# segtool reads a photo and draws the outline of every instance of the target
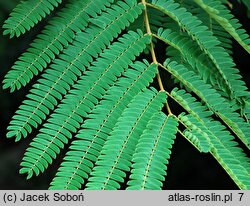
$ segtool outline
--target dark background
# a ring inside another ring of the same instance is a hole
[[[30,136],[20,142],[16,143],[11,139],[6,139],[6,128],[12,116],[24,98],[26,93],[30,89],[27,87],[10,94],[8,90],[2,90],[2,84],[0,87],[0,170],[0,189],[47,189],[59,165],[60,160],[55,161],[53,165],[43,174],[38,177],[34,177],[27,181],[24,176],[19,175],[19,165],[23,155],[31,139]],[[163,189],[238,189],[231,179],[210,154],[201,154],[194,148],[183,138],[178,136],[174,145],[168,169],[168,173]],[[4,76],[21,53],[24,52],[36,35],[42,28],[44,23],[40,23],[35,29],[20,38],[16,38],[9,40],[7,36],[2,36],[2,29],[0,29],[0,82],[2,82]],[[241,47],[234,43],[234,60],[240,70],[243,77],[249,88],[250,83],[249,68],[249,56]],[[3,22],[8,16],[9,13],[19,1],[17,0],[0,0],[0,25],[2,26]],[[245,29],[250,33],[250,26],[247,18],[245,7],[235,3],[233,11],[235,15],[239,18]],[[236,0],[232,2],[236,3]]]

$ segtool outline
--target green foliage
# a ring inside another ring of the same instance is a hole
[[[249,53],[250,53],[250,47],[249,36],[244,29],[241,28],[242,26],[237,19],[235,19],[228,9],[218,0],[211,0],[207,1],[199,0],[195,0],[196,3],[201,7],[209,14],[211,18],[218,22],[232,37]]]
[[[133,190],[151,189],[155,189],[159,190],[162,186],[162,181],[164,181],[166,173],[166,165],[170,157],[172,145],[174,142],[175,135],[177,131],[177,120],[173,116],[169,115],[167,118],[164,113],[160,112],[154,115],[149,122],[146,127],[138,142],[137,146],[132,158],[133,163],[130,178],[131,179],[128,183],[128,189]]]
[[[131,0],[119,1],[85,0],[69,0],[58,12],[51,17],[46,26],[14,64],[3,80],[3,88],[8,89],[12,92],[20,89],[38,75],[38,80],[32,86],[26,97],[14,115],[7,129],[7,138],[13,138],[17,141],[30,136],[33,131],[36,135],[27,149],[22,160],[20,172],[30,178],[41,174],[49,167],[67,145],[69,147],[50,185],[49,189],[118,189],[126,183],[128,189],[161,189],[166,175],[171,152],[177,132],[193,145],[198,151],[211,154],[234,181],[240,189],[250,189],[250,163],[246,153],[250,146],[250,94],[231,56],[233,39],[249,53],[249,36],[237,19],[231,13],[226,1],[212,0],[163,0],[141,1]],[[29,30],[62,2],[54,0],[34,2],[27,0],[17,5],[3,26],[5,35],[19,36]],[[166,49],[166,53],[158,53],[157,46],[161,41]],[[177,111],[171,106],[173,102],[181,107],[182,111]],[[172,78],[168,79],[162,78],[164,73],[170,74]],[[169,81],[173,81],[174,88],[170,87]]]
[[[76,33],[84,30],[86,27],[91,17],[96,17],[98,12],[99,13],[113,0],[105,1],[90,1],[92,0],[84,1],[78,1],[76,0],[71,2],[71,4],[66,5],[58,14],[58,15],[51,19],[51,20],[42,32],[37,37],[31,45],[31,47],[17,60],[12,68],[5,77],[4,84],[4,88],[10,87],[12,91],[19,89],[27,84],[31,80],[34,75],[38,75],[40,72],[44,70],[51,61],[55,59],[56,55],[59,55],[61,51],[71,43],[76,38],[76,41],[74,43],[80,42],[78,44],[82,43],[81,37],[76,37]],[[74,47],[71,47],[71,51],[69,48],[68,52],[70,53]],[[66,56],[69,53],[65,52]]]
[[[24,32],[28,31],[44,18],[56,7],[63,1],[61,0],[39,0],[41,1],[25,0],[27,1],[23,1],[15,7],[10,15],[10,16],[5,22],[3,26],[4,30],[5,28],[4,35],[9,34],[11,38],[15,36],[19,37],[20,35],[26,33]]]

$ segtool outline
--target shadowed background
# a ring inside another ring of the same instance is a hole
[[[54,163],[46,172],[38,177],[34,177],[30,180],[26,180],[25,176],[19,175],[19,165],[23,155],[33,135],[29,136],[21,142],[15,143],[13,139],[6,139],[6,128],[15,111],[24,99],[30,87],[35,80],[28,86],[20,90],[10,94],[8,90],[2,90],[2,83],[0,89],[0,189],[47,189],[60,163],[60,160],[65,152],[62,152],[61,156]],[[168,174],[163,189],[237,189],[237,187],[226,173],[215,160],[211,155],[200,153],[181,136],[177,136],[173,149],[168,169]],[[20,38],[16,38],[9,40],[7,36],[2,36],[2,30],[0,27],[0,83],[2,81],[6,72],[10,69],[14,62],[28,47],[34,38],[40,31],[46,22],[51,17],[49,17],[42,23],[41,23],[30,32]],[[234,43],[234,60],[240,70],[243,77],[249,88],[250,82],[250,72],[248,68],[250,63],[249,56],[241,47]],[[20,0],[0,0],[0,25],[2,26],[4,21],[10,12]],[[248,21],[245,8],[241,5],[235,4],[233,11],[236,16],[241,22],[246,30],[250,33],[250,25]]]

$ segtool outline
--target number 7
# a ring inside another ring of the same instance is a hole
[[[239,201],[241,201],[244,194],[245,193],[238,193],[240,196]]]

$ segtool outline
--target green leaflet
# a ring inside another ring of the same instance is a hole
[[[68,143],[68,139],[72,138],[72,133],[75,133],[79,129],[84,117],[91,111],[98,102],[98,97],[101,97],[110,87],[116,79],[128,66],[135,57],[139,55],[150,41],[150,37],[148,35],[144,36],[142,32],[138,30],[138,34],[132,31],[126,34],[116,42],[103,52],[97,62],[93,63],[94,66],[90,67],[88,71],[81,78],[70,92],[70,93],[66,95],[62,102],[43,126],[39,133],[30,144],[30,151],[32,154],[32,150],[40,139],[45,139],[46,135],[46,142],[38,148],[40,150],[38,160],[35,156],[32,162],[32,166],[26,166],[26,160],[21,163],[23,167],[20,171],[20,173],[27,173],[30,178],[34,172],[37,176],[41,170],[41,160],[49,161],[44,154],[48,154],[53,160],[60,151],[58,147],[62,148]],[[55,140],[61,141],[59,146]]]
[[[196,16],[206,25],[216,38],[220,41],[220,45],[224,48],[225,48],[227,53],[232,54],[232,48],[233,44],[231,35],[226,31],[225,31],[223,27],[219,26],[221,25],[213,19],[211,17],[208,13],[205,13],[203,9],[193,1],[185,1],[185,8],[187,8],[192,14]],[[190,6],[186,6],[190,3],[192,4],[191,8],[188,7]],[[225,3],[224,1],[223,3]]]
[[[195,92],[201,99],[201,100],[205,102],[211,111],[212,111],[220,117],[233,131],[249,149],[250,146],[249,144],[250,140],[249,138],[250,130],[249,125],[246,123],[224,98],[214,89],[210,85],[205,83],[193,72],[188,70],[182,65],[175,62],[171,62],[168,58],[164,64],[165,66],[164,68],[168,71],[177,79],[188,88]]]
[[[217,160],[236,183],[241,189],[249,188],[250,161],[248,157],[244,153],[232,136],[220,122],[214,120],[211,116],[212,114],[205,105],[203,105],[188,93],[183,90],[174,89],[171,93],[171,97],[183,107],[186,111],[190,113],[187,118],[189,122],[188,125],[195,125],[195,130],[200,130],[208,135],[212,149],[211,147],[210,152]]]
[[[137,94],[151,82],[156,73],[156,64],[149,65],[146,61],[146,65],[141,62],[135,62],[128,70],[123,73],[123,77],[118,79],[118,81],[110,88],[105,96],[103,96],[103,100],[96,106],[82,125],[81,128],[76,136],[76,140],[73,141],[56,175],[51,184],[50,189],[80,189],[84,181],[88,176],[94,165],[100,153],[103,146],[121,113],[126,107],[136,94]]]
[[[225,49],[219,46],[220,43],[217,38],[215,38],[205,25],[202,25],[202,23],[198,18],[194,16],[189,12],[187,12],[185,8],[181,7],[178,3],[176,3],[172,0],[167,1],[163,0],[153,0],[152,3],[147,5],[157,8],[163,12],[177,22],[181,28],[185,30],[188,35],[195,41],[196,41],[202,51],[207,54],[216,67],[224,82],[227,86],[230,93],[231,98],[236,98],[240,101],[241,97],[248,95],[246,91],[247,89],[244,82],[241,80],[241,76],[239,75],[239,71],[234,67],[235,65],[229,55],[225,51]]]
[[[199,49],[194,45],[192,40],[191,40],[185,36],[178,35],[178,33],[177,32],[173,32],[169,29],[163,30],[161,27],[158,31],[157,35],[153,35],[157,38],[158,38],[168,44],[174,48],[179,51],[182,59],[187,61],[192,67],[196,74],[201,76],[204,81],[207,82],[211,83],[213,85],[217,85],[223,92],[223,90],[228,92],[227,87],[222,80],[211,63],[207,58],[207,56]],[[175,52],[176,51],[171,50],[168,47],[168,52],[167,54],[172,56],[175,57],[179,55]]]
[[[148,7],[147,9],[148,15],[151,20],[149,23],[150,23],[150,26],[153,33],[157,32],[158,28],[164,24],[164,14],[160,11],[153,8]],[[146,32],[146,30],[143,24],[144,24],[144,16],[142,15],[138,18],[137,18],[133,24],[131,24],[130,28],[131,30],[135,30],[139,28],[145,32]]]
[[[199,105],[201,105],[192,95],[188,93],[184,90],[183,89],[179,90],[176,88],[174,88],[171,92],[170,94],[173,99],[179,104],[190,114],[191,114],[201,122],[209,121],[206,119],[214,113],[209,110],[208,111],[208,107],[204,106],[202,107]]]
[[[134,151],[139,138],[145,128],[147,123],[150,119],[152,114],[159,111],[162,107],[164,102],[165,102],[166,96],[164,92],[158,92],[154,90],[149,90],[145,90],[134,97],[134,98],[128,106],[124,111],[121,116],[118,120],[113,131],[111,133],[104,145],[100,155],[93,170],[86,186],[88,190],[113,189],[118,189],[120,185],[124,180],[125,176],[125,171],[130,171],[131,162]]]
[[[132,158],[133,163],[130,178],[127,189],[132,190],[154,189],[157,190],[161,189],[162,183],[165,179],[166,173],[166,165],[170,156],[171,152],[172,145],[173,145],[178,124],[177,120],[171,115],[167,117],[164,113],[160,112],[154,115],[148,123],[136,146],[135,152]]]
[[[163,25],[165,23],[161,20],[164,20],[164,15],[163,13],[159,11],[154,9],[155,8],[149,8],[148,6],[147,11],[148,15],[151,20],[149,23],[150,23],[151,31],[154,33],[156,33],[158,29],[158,27]],[[129,29],[131,30],[135,30],[135,31],[139,28],[144,32],[146,33],[146,29],[144,23],[145,23],[144,20],[145,20],[143,15],[141,15],[130,25]],[[143,53],[148,54],[150,53],[150,46],[148,46]],[[157,41],[157,39],[156,38],[152,38],[152,40],[155,44]]]
[[[189,47],[186,46],[186,42],[191,42],[187,44],[191,46],[189,49],[193,49],[188,54],[193,58],[188,58],[184,56],[184,60],[191,64],[193,69],[199,72],[198,74],[202,76],[203,79],[213,85],[219,90],[223,93],[223,96],[230,98],[230,93],[227,86],[221,77],[216,71],[216,67],[208,57],[207,59],[207,55],[201,51],[199,49],[188,36],[186,33],[182,32],[180,37],[183,35],[186,39],[186,41],[179,45],[184,45],[184,47]],[[226,49],[226,52],[231,55],[232,53],[232,45],[233,47],[232,37],[215,21],[201,8],[193,1],[182,1],[182,6],[188,9],[188,11],[200,19],[209,29],[213,34],[220,42],[220,46]],[[174,32],[180,33],[179,29]],[[198,59],[200,61],[197,61],[197,57]],[[175,53],[172,55],[176,55]],[[195,64],[192,63],[195,62]]]
[[[212,154],[239,187],[239,188],[244,189],[249,189],[250,187],[250,169],[250,165],[249,158],[245,156],[241,149],[237,148],[238,144],[236,142],[232,141],[232,138],[225,129],[219,122],[216,126],[216,124],[211,124],[211,122],[207,122],[209,123],[207,124],[211,131],[213,131],[214,136],[211,137],[211,142],[214,146],[214,150],[212,150]],[[218,138],[214,138],[215,135]]]
[[[3,82],[4,83],[3,88],[10,88],[11,92],[24,86],[29,83],[33,76],[37,75],[45,69],[51,61],[55,59],[57,55],[67,47],[75,39],[76,33],[84,30],[89,22],[91,16],[96,17],[98,13],[105,9],[113,0],[104,1],[98,0],[91,0],[83,1],[73,0],[62,9],[62,11],[58,13],[58,16],[54,17],[45,28],[32,43],[30,48],[25,52],[22,55],[15,63],[9,72],[7,73]]]
[[[250,55],[250,40],[249,36],[244,29],[238,29],[242,26],[237,19],[234,18],[234,17],[226,7],[220,2],[222,1],[214,0],[193,0],[202,8],[216,21],[237,41]]]
[[[25,0],[27,1],[22,1],[15,7],[11,13],[9,18],[4,23],[3,27],[5,30],[3,34],[6,35],[6,34],[10,34],[10,39],[14,36],[18,37],[22,34],[29,30],[37,24],[38,22],[52,11],[63,1],[61,0],[41,0],[37,1],[29,0]]]
[[[93,61],[103,49],[126,27],[141,13],[142,5],[135,2],[137,1],[128,1],[131,5],[124,3],[115,4],[102,15],[91,21],[96,23],[101,22],[102,28],[93,25],[86,29],[84,33],[79,33],[73,43],[62,53],[46,71],[33,87],[27,96],[29,99],[24,101],[10,123],[9,130],[7,137],[16,137],[16,141],[20,140],[22,137],[26,137],[32,130],[32,129],[27,130],[27,128],[37,127],[46,117],[55,107],[62,98],[75,83],[84,72],[86,67]]]
[[[185,129],[183,135],[197,148],[200,152],[204,152],[206,153],[211,151],[211,143],[209,138],[209,134],[205,132],[206,131],[200,129],[199,124],[198,125],[193,123],[189,120],[193,118],[191,115],[186,115],[182,113],[182,114],[179,115],[178,118],[181,122],[187,129]]]

